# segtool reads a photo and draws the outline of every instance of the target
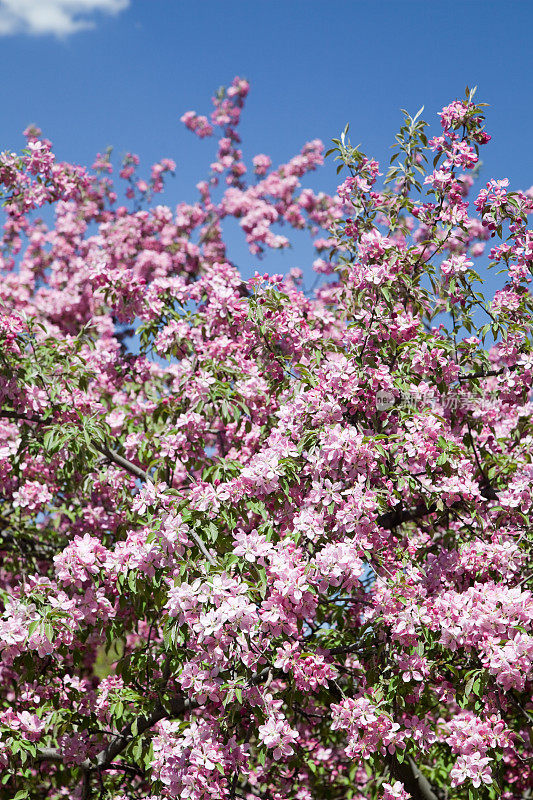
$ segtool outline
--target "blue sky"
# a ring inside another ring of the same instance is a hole
[[[478,85],[478,99],[489,103],[487,128],[494,138],[483,153],[482,179],[508,177],[513,187],[527,189],[533,182],[531,135],[533,128],[532,56],[533,4],[530,0],[439,2],[412,0],[336,0],[252,0],[0,0],[0,61],[3,73],[0,148],[18,150],[25,144],[21,132],[29,122],[36,122],[53,142],[59,158],[91,164],[95,153],[112,144],[117,157],[127,151],[137,152],[146,167],[164,155],[175,159],[179,168],[163,199],[170,204],[195,198],[194,184],[204,176],[214,153],[212,140],[199,141],[178,122],[185,109],[209,112],[212,92],[238,74],[250,80],[252,87],[242,125],[245,155],[268,152],[276,163],[294,155],[306,140],[319,137],[327,144],[349,121],[351,138],[369,154],[385,162],[404,107],[413,113],[424,103],[424,117],[436,126],[436,111],[463,92],[466,85]],[[312,181],[313,187],[333,192],[336,183],[334,165],[330,161]],[[296,254],[282,259],[290,267]],[[239,245],[239,259],[248,257]]]

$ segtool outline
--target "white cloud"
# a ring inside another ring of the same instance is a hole
[[[108,14],[116,14],[128,7],[131,0],[0,0],[0,36],[10,35],[18,33],[38,35],[52,34],[58,36],[66,36],[78,31],[94,27],[94,15],[96,11]]]

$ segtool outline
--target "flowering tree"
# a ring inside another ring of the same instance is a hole
[[[433,800],[532,796],[533,599],[531,593],[532,430],[530,392],[533,369],[530,281],[533,235],[526,227],[533,194],[508,191],[506,181],[492,181],[468,204],[479,147],[489,139],[472,92],[441,111],[442,133],[428,141],[421,116],[405,117],[388,174],[378,185],[379,165],[351,146],[344,132],[332,152],[348,175],[333,198],[301,187],[301,178],[324,160],[318,140],[276,170],[264,154],[253,159],[256,180],[248,186],[237,129],[248,84],[239,79],[215,97],[211,119],[189,112],[183,122],[201,138],[221,132],[210,178],[198,185],[200,201],[172,209],[151,202],[175,164],[164,159],[142,180],[134,154],[122,164],[127,207],[113,188],[110,155],[99,156],[92,171],[56,162],[49,143],[32,127],[26,151],[0,156],[5,218],[1,251],[0,360],[1,687],[0,732],[1,798],[289,799],[362,798]],[[303,291],[300,271],[245,280],[228,258],[221,229],[227,217],[237,218],[254,257],[289,244],[281,229],[309,229],[318,255],[312,266],[323,283],[313,292]],[[478,290],[474,262],[490,242],[490,262],[506,272],[505,286],[487,301]],[[50,228],[37,215],[47,205],[56,209]]]

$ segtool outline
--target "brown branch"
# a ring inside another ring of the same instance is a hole
[[[95,448],[111,461],[126,471],[145,482],[153,484],[153,480],[149,474],[131,462],[120,455],[112,449],[95,443]],[[201,539],[194,530],[189,530],[188,534],[196,544],[206,559],[214,566],[218,563],[209,552]]]
[[[93,440],[92,443],[96,450],[106,457],[107,459],[131,474],[135,477],[147,482],[151,482],[151,479],[147,472],[119,454],[114,449]],[[50,420],[44,420],[38,417],[30,416],[10,410],[1,409],[0,412],[0,418],[4,418],[41,424],[47,424]]]
[[[388,512],[382,515],[377,518],[377,524],[381,527],[390,530],[399,525],[406,522],[419,520],[428,515],[439,511],[436,502],[429,505],[421,503],[411,509],[400,509]],[[497,500],[498,496],[491,485],[484,483],[480,485],[480,492],[483,497],[488,500]],[[464,500],[458,500],[453,503],[441,509],[442,513],[459,508],[463,505]]]
[[[187,531],[187,535],[191,537],[194,541],[203,554],[206,559],[214,566],[218,563],[209,552],[201,539],[194,530],[191,529]]]
[[[36,756],[36,760],[41,761],[51,761],[63,763],[64,759],[62,752],[54,748],[45,747],[41,747],[37,752]]]
[[[398,780],[402,782],[405,788],[414,800],[440,800],[433,791],[431,785],[419,769],[411,757],[402,763],[400,763],[394,754],[387,754],[385,759],[392,775]]]
[[[84,772],[107,769],[115,757],[121,753],[135,737],[142,735],[160,721],[166,718],[177,717],[188,711],[198,707],[197,703],[184,698],[174,698],[167,708],[159,701],[151,711],[136,718],[134,722],[130,723],[119,732],[113,735],[110,742],[98,755],[95,761],[87,759],[79,765]],[[61,750],[55,748],[43,747],[38,750],[36,757],[37,761],[50,761],[64,763],[64,755]],[[136,723],[136,734],[133,733],[133,728]]]
[[[94,441],[92,443],[95,449],[111,462],[115,464],[136,478],[141,480],[146,483],[153,483],[151,476],[144,470],[118,453],[115,449]],[[189,534],[207,560],[214,566],[218,563],[209,552],[201,539],[195,531],[190,530]],[[0,417],[4,416],[11,419],[27,421],[41,424],[47,421],[38,418],[25,416],[13,411],[8,411],[1,410]]]
[[[88,771],[84,770],[82,774],[80,789],[81,793],[80,796],[80,800],[89,800],[91,794],[90,775]]]
[[[405,522],[414,521],[433,513],[438,510],[436,502],[428,506],[424,504],[419,504],[415,507],[411,509],[400,509],[388,512],[378,517],[377,524],[381,527],[390,530],[399,525]],[[460,502],[453,504],[457,506]]]
[[[95,761],[87,759],[80,766],[84,772],[99,771],[114,768],[113,761],[129,744],[136,737],[142,735],[161,720],[175,718],[200,707],[200,702],[181,696],[177,696],[164,705],[160,700],[151,711],[138,717],[113,736],[108,744],[97,756]],[[51,761],[64,763],[64,754],[57,748],[40,747],[35,758],[39,761]],[[249,682],[251,686],[257,686],[266,681],[271,671],[269,667],[253,675]],[[135,735],[133,731],[134,725],[136,729]]]
[[[0,418],[4,418],[22,421],[25,421],[44,424],[47,421],[37,417],[30,416],[6,409],[2,409],[0,412]]]
[[[127,472],[137,478],[145,482],[154,483],[147,472],[119,454],[113,449],[103,445],[93,442],[93,446],[110,461],[119,466]]]
[[[168,709],[160,702],[147,714],[136,719],[137,734],[133,734],[133,723],[128,724],[120,733],[115,736],[104,750],[98,754],[95,765],[88,760],[82,764],[88,770],[94,769],[103,770],[110,766],[114,758],[122,752],[135,737],[142,735],[160,721],[166,718],[179,717],[184,713],[198,707],[198,703],[188,699],[179,697],[170,702]]]
[[[84,786],[88,786],[90,773],[114,768],[113,760],[122,753],[134,738],[142,735],[161,720],[175,718],[200,707],[198,702],[182,696],[178,696],[165,705],[160,700],[150,712],[139,717],[134,722],[130,723],[119,733],[115,734],[105,749],[100,752],[94,761],[88,759],[80,765],[84,775]],[[410,756],[406,762],[400,763],[394,755],[386,754],[386,762],[392,775],[403,783],[413,800],[439,800],[428,781]],[[59,750],[51,748],[41,748],[37,755],[37,760],[63,762],[63,754]],[[271,668],[267,667],[253,676],[249,685],[259,685],[266,682],[273,674]],[[329,681],[329,691],[336,698],[342,696],[334,683]],[[135,735],[133,731],[134,724],[136,728]]]
[[[498,376],[505,373],[507,371],[513,371],[517,369],[519,365],[515,365],[507,366],[497,369],[484,371],[483,370],[458,376],[456,380],[458,381],[462,381],[474,379]]]

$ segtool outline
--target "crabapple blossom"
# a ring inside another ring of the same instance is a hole
[[[130,152],[116,168],[109,152],[98,155],[91,170],[58,161],[42,132],[31,126],[22,153],[0,153],[0,187],[3,203],[0,254],[0,798],[190,800],[271,800],[527,798],[533,784],[533,584],[532,269],[532,191],[515,190],[500,176],[476,187],[480,150],[491,139],[484,129],[484,111],[471,90],[442,109],[436,135],[429,139],[421,115],[405,115],[388,170],[350,144],[346,130],[328,153],[346,172],[334,197],[308,187],[308,175],[325,163],[324,146],[315,139],[278,165],[262,152],[246,162],[239,126],[250,84],[239,77],[215,95],[211,114],[185,113],[183,124],[213,149],[195,199],[170,208],[160,195],[181,159],[164,158],[147,168]],[[272,274],[259,260],[290,246],[294,233],[310,235],[315,283],[292,257],[286,275]],[[480,292],[479,257],[504,276],[490,297]],[[249,254],[240,270],[225,237],[229,223],[242,237]]]

